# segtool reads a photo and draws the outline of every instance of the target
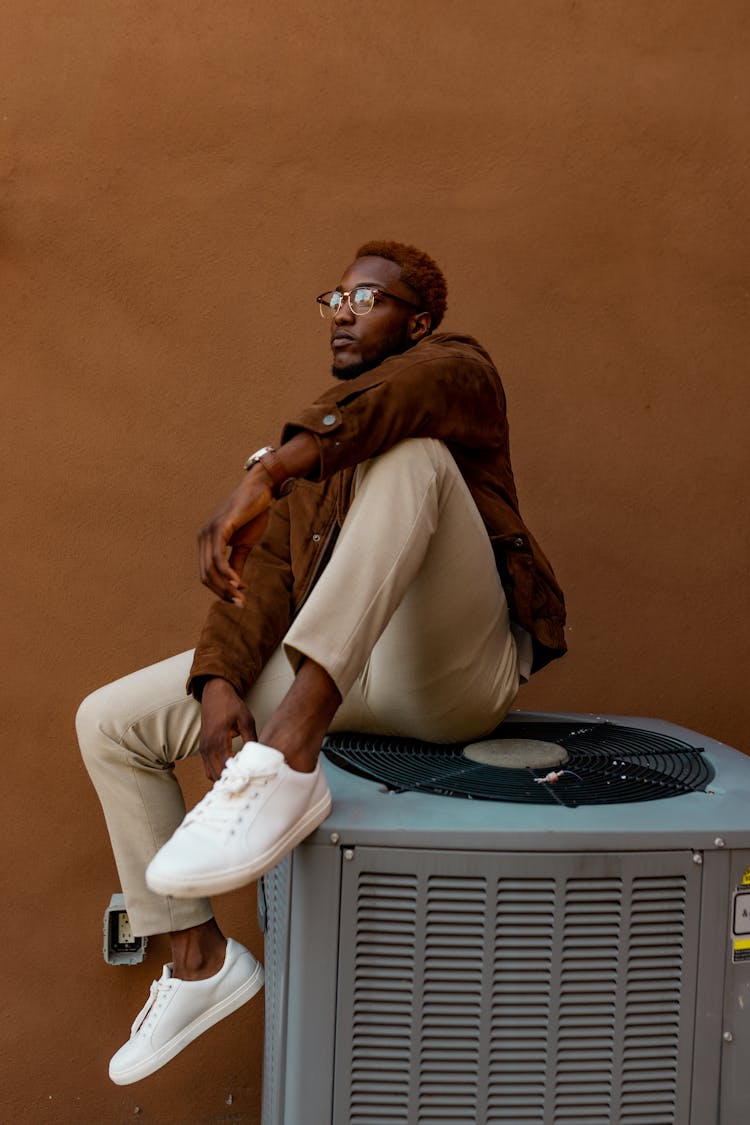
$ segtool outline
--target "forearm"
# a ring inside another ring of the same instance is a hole
[[[314,475],[319,468],[320,460],[318,444],[312,434],[305,431],[301,431],[277,448],[275,452],[287,475],[287,479],[294,478],[302,478]],[[261,464],[261,468],[266,472],[265,467]]]

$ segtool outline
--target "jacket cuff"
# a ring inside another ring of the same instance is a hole
[[[196,653],[186,686],[186,692],[200,702],[203,690],[207,681],[213,678],[221,678],[230,683],[240,698],[244,698],[257,677],[259,670],[249,668],[244,670],[245,674],[241,676],[237,670],[227,665],[220,654]]]
[[[344,433],[344,419],[340,409],[316,406],[312,406],[301,412],[298,417],[285,424],[281,437],[282,444],[288,441],[296,434],[302,432],[309,433],[315,440],[318,448],[319,462],[317,469],[308,475],[307,479],[314,481],[321,481],[333,475],[342,466],[337,462],[345,460]]]

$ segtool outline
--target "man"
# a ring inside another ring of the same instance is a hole
[[[109,1069],[115,1083],[132,1083],[159,1068],[204,1030],[251,998],[262,986],[262,970],[246,949],[221,934],[207,896],[258,879],[324,820],[331,796],[317,757],[326,731],[348,729],[441,741],[474,740],[492,731],[511,707],[521,679],[565,651],[563,598],[548,563],[520,518],[510,461],[504,391],[489,356],[471,337],[435,333],[446,307],[443,273],[426,254],[394,241],[363,245],[336,289],[317,298],[322,313],[330,317],[334,386],[284,426],[280,448],[264,448],[247,460],[247,474],[198,537],[202,580],[217,594],[194,655],[186,653],[103,688],[85,701],[76,720],[84,758],[103,805],[134,933],[170,932],[173,956]],[[184,804],[171,765],[198,750],[213,788],[183,822]],[[233,757],[233,739],[246,744]]]

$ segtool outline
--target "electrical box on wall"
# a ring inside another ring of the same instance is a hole
[[[120,965],[128,965],[137,964],[143,961],[147,944],[147,938],[134,936],[126,908],[123,894],[118,892],[113,894],[104,915],[103,924],[103,952],[105,961],[109,964]]]

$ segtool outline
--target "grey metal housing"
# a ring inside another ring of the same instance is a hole
[[[325,764],[335,803],[326,823],[263,881],[262,895],[266,929],[266,1034],[262,1125],[526,1125],[735,1125],[750,1118],[750,952],[736,930],[744,903],[750,908],[750,758],[713,740],[657,720],[616,717],[616,722],[664,733],[704,748],[717,774],[707,791],[651,802],[569,809],[465,800],[415,793],[389,794],[382,786]],[[604,717],[539,714],[539,721]],[[507,722],[528,721],[536,716],[516,713]]]

